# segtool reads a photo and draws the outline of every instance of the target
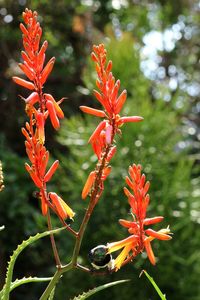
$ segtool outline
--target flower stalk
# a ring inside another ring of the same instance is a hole
[[[47,193],[47,184],[51,179],[59,165],[59,161],[56,159],[47,172],[47,167],[49,160],[49,153],[45,146],[45,128],[46,122],[49,116],[52,124],[56,130],[60,127],[59,119],[64,117],[60,104],[63,99],[62,99],[57,102],[52,95],[44,93],[43,92],[44,85],[52,70],[55,62],[55,57],[51,58],[45,66],[45,55],[48,45],[47,41],[44,41],[40,49],[40,41],[42,37],[42,30],[38,21],[38,14],[28,9],[27,8],[23,14],[23,23],[20,24],[20,28],[23,34],[23,42],[24,50],[21,54],[23,62],[19,64],[19,67],[28,80],[18,77],[13,77],[13,81],[17,84],[31,91],[31,94],[26,98],[20,97],[25,103],[25,111],[29,119],[29,120],[22,129],[22,133],[25,139],[26,152],[31,164],[26,163],[25,167],[35,185],[39,189],[38,198],[41,202],[41,206],[42,214],[47,217],[47,221],[49,230],[52,229],[49,209],[53,210],[63,222],[67,217],[71,218],[74,216],[74,212],[69,207],[60,197],[56,195],[56,201],[53,201],[50,197],[51,193]],[[60,260],[53,234],[50,237],[56,265],[61,266]],[[66,229],[73,232],[67,225]]]

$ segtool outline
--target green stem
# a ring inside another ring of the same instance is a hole
[[[75,244],[72,258],[72,262],[73,266],[76,266],[77,265],[77,261],[78,255],[79,254],[82,241],[87,225],[90,219],[92,213],[98,201],[97,201],[101,194],[101,188],[100,190],[101,183],[101,179],[103,170],[105,166],[107,156],[110,149],[110,146],[107,146],[103,157],[100,165],[98,166],[97,164],[97,174],[92,193],[90,199],[89,205],[87,209],[81,224],[76,240]]]
[[[93,210],[95,206],[93,202],[91,200],[84,216],[82,223],[79,230],[78,235],[76,239],[75,245],[72,258],[72,262],[73,266],[76,266],[77,262],[77,260],[81,245],[84,234],[85,231],[91,215]]]
[[[79,254],[82,241],[87,225],[90,219],[92,213],[97,203],[102,191],[100,187],[101,185],[102,180],[101,179],[103,170],[105,166],[106,162],[107,156],[112,145],[108,145],[105,150],[101,163],[96,167],[97,174],[93,190],[91,194],[90,201],[88,207],[86,211],[79,230],[78,233],[74,234],[76,238],[74,249],[71,262],[65,266],[60,266],[55,273],[51,281],[40,298],[39,300],[47,300],[51,292],[57,283],[63,273],[75,268],[81,269],[86,272],[89,272],[90,270],[82,266],[77,263],[78,255]]]
[[[62,274],[61,271],[61,269],[58,269],[55,273],[52,279],[48,285],[44,292],[40,298],[40,300],[44,300],[48,299],[49,296],[53,288],[54,288]]]
[[[50,234],[50,238],[53,251],[56,263],[56,265],[59,269],[61,266],[61,264],[58,252],[55,241],[54,236],[53,234]],[[47,216],[48,230],[50,231],[52,230],[51,219],[49,210],[49,208],[47,212]]]
[[[62,267],[58,269],[57,270],[54,275],[51,281],[50,282],[42,295],[39,300],[47,300],[51,292],[56,285],[63,273],[68,271],[73,268],[72,264],[70,263],[64,267]]]

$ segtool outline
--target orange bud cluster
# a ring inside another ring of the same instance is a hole
[[[21,70],[26,76],[28,80],[23,79],[19,77],[13,77],[13,81],[17,84],[21,86],[30,90],[34,91],[30,96],[25,99],[22,97],[20,98],[24,99],[25,103],[34,106],[37,102],[39,105],[38,109],[44,116],[44,122],[45,122],[49,114],[52,125],[57,130],[60,126],[59,122],[59,118],[63,118],[64,114],[59,105],[60,101],[56,102],[52,96],[48,94],[43,94],[42,90],[44,85],[52,70],[55,62],[55,57],[53,57],[47,62],[46,66],[44,66],[46,54],[45,53],[49,44],[45,40],[40,48],[40,43],[42,35],[42,29],[38,21],[38,17],[37,12],[33,12],[30,10],[26,9],[23,15],[25,25],[21,23],[20,26],[23,36],[23,41],[24,51],[21,52],[23,63],[20,63],[19,66]]]
[[[122,117],[119,114],[127,98],[127,93],[125,89],[119,95],[120,84],[120,80],[116,80],[111,71],[112,69],[112,61],[107,62],[107,53],[103,43],[97,46],[93,46],[93,52],[91,53],[91,57],[95,64],[95,68],[97,73],[97,79],[96,84],[99,91],[94,90],[94,94],[99,103],[103,106],[103,110],[96,109],[86,106],[80,106],[80,109],[85,113],[102,118],[103,119],[98,125],[90,137],[88,142],[91,143],[94,152],[98,159],[98,165],[104,164],[100,174],[102,175],[94,177],[91,172],[88,178],[83,189],[82,198],[85,199],[93,187],[95,179],[98,179],[98,185],[101,191],[104,187],[104,182],[108,175],[110,174],[111,168],[108,164],[116,152],[116,146],[114,146],[114,138],[117,133],[121,133],[120,127],[127,122],[138,122],[143,120],[143,118],[138,116]]]
[[[103,110],[99,110],[85,106],[81,106],[80,108],[83,112],[99,117],[105,118],[105,120],[100,123],[88,141],[92,144],[92,147],[99,160],[104,152],[107,145],[113,144],[115,134],[120,132],[119,127],[128,122],[138,122],[143,120],[143,118],[138,116],[124,117],[120,117],[119,113],[122,109],[127,97],[127,93],[124,89],[119,96],[120,83],[120,79],[116,81],[111,71],[112,69],[112,60],[106,63],[107,59],[107,53],[105,48],[103,44],[97,46],[93,46],[93,52],[91,53],[91,57],[95,64],[95,68],[97,73],[97,79],[96,84],[99,91],[94,90],[94,94],[99,103],[103,106]]]
[[[50,207],[58,214],[61,219],[68,217],[72,218],[73,214],[71,210],[63,200],[54,193],[48,194],[46,186],[59,166],[59,161],[56,159],[47,172],[47,167],[49,160],[49,153],[46,149],[45,145],[45,124],[49,115],[52,125],[57,130],[60,126],[60,119],[64,118],[64,114],[60,106],[64,98],[58,101],[56,101],[52,95],[43,92],[43,86],[48,78],[53,68],[56,59],[53,57],[45,64],[46,51],[49,43],[45,40],[40,48],[40,43],[42,35],[42,29],[38,20],[37,12],[26,9],[23,15],[24,24],[20,23],[20,28],[22,32],[24,51],[20,52],[23,62],[19,64],[19,67],[26,76],[28,80],[17,77],[13,77],[13,81],[17,84],[32,91],[30,95],[26,98],[21,97],[25,102],[26,106],[25,110],[30,120],[22,129],[22,132],[26,140],[25,142],[26,152],[31,163],[31,165],[26,163],[25,167],[37,188],[39,188],[39,198],[41,201],[41,207],[43,215],[47,215],[48,207]]]
[[[22,132],[26,139],[25,144],[26,148],[26,152],[28,156],[31,163],[31,167],[27,162],[25,165],[26,170],[30,175],[34,183],[40,190],[40,195],[43,195],[44,190],[46,190],[46,183],[51,179],[59,165],[59,161],[57,159],[52,165],[47,172],[47,167],[49,159],[49,153],[43,143],[44,139],[44,132],[42,129],[43,116],[41,113],[36,115],[36,118],[34,118],[34,111],[32,111],[31,119],[30,124],[26,121],[26,127],[22,128]],[[42,212],[45,216],[47,212],[47,203],[48,205],[47,199],[41,196],[40,198],[42,206]],[[33,125],[35,122],[36,126]],[[36,121],[37,118],[37,123]]]
[[[149,204],[150,196],[147,194],[150,184],[147,180],[147,183],[145,174],[141,174],[141,166],[133,164],[133,165],[129,167],[129,171],[130,179],[127,175],[126,180],[127,184],[131,190],[131,193],[125,186],[124,192],[128,199],[131,208],[131,212],[133,217],[133,221],[129,221],[121,219],[119,222],[123,227],[127,228],[130,235],[129,237],[121,241],[111,243],[107,245],[109,253],[122,249],[122,251],[115,260],[115,269],[118,270],[121,266],[125,264],[145,249],[149,259],[152,264],[155,265],[156,261],[151,245],[151,241],[155,239],[164,240],[171,240],[170,232],[169,228],[162,229],[158,231],[155,231],[149,228],[145,230],[144,226],[155,224],[162,221],[164,217],[160,216],[151,218],[146,218],[146,211]]]

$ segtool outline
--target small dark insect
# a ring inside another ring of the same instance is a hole
[[[103,245],[100,245],[96,247],[92,249],[91,249],[88,255],[91,263],[94,268],[97,269],[108,267],[110,269],[112,269],[113,262],[111,254],[108,253],[108,251],[107,247]]]

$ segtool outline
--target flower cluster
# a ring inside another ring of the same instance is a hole
[[[40,42],[42,35],[42,29],[38,20],[37,12],[26,9],[23,15],[25,25],[21,22],[20,27],[23,34],[23,41],[24,51],[21,52],[23,63],[18,64],[22,72],[27,76],[28,80],[17,77],[13,77],[14,82],[23,87],[33,92],[26,98],[21,97],[25,102],[25,109],[30,121],[22,128],[22,132],[26,139],[25,144],[27,154],[31,163],[31,167],[27,162],[25,166],[34,183],[39,189],[39,198],[41,201],[42,213],[46,216],[49,206],[62,220],[68,217],[72,218],[75,214],[68,205],[55,193],[47,193],[46,186],[47,183],[52,177],[59,165],[59,161],[56,159],[47,172],[47,167],[49,160],[49,153],[46,149],[45,145],[45,123],[49,115],[52,125],[57,130],[60,126],[59,118],[63,118],[64,114],[59,104],[63,101],[63,99],[56,101],[52,95],[43,93],[43,86],[51,72],[55,61],[54,57],[49,60],[45,66],[45,58],[48,45],[47,41],[44,42],[40,48]]]
[[[111,159],[114,155],[116,151],[116,147],[114,144],[114,138],[116,133],[121,133],[120,127],[125,123],[130,122],[138,122],[143,120],[143,118],[139,116],[120,117],[119,113],[123,107],[127,97],[127,93],[124,89],[119,96],[120,83],[120,79],[116,81],[111,71],[112,69],[112,61],[107,62],[107,55],[106,50],[103,44],[97,45],[93,46],[93,50],[91,57],[95,64],[97,75],[96,85],[99,91],[94,90],[94,94],[96,98],[100,103],[103,107],[103,110],[95,109],[90,107],[84,106],[80,106],[80,108],[83,112],[99,117],[103,118],[89,139],[95,154],[97,155],[98,161],[101,165],[103,160],[105,163],[105,168],[103,169],[102,180],[104,181],[111,171],[111,167],[108,165]],[[90,174],[83,189],[82,197],[84,200],[92,187],[96,177],[96,172],[92,171]]]
[[[129,167],[129,171],[130,179],[127,175],[126,182],[129,187],[132,191],[131,193],[125,186],[124,188],[124,192],[128,199],[129,204],[131,208],[131,214],[134,221],[129,221],[121,219],[119,222],[122,226],[128,229],[130,236],[120,241],[107,244],[108,254],[118,250],[123,249],[117,257],[114,262],[115,269],[117,270],[123,265],[130,261],[145,249],[149,259],[154,266],[156,262],[154,254],[151,246],[151,242],[155,239],[164,240],[171,240],[170,232],[169,228],[162,229],[158,231],[155,231],[149,228],[145,229],[145,227],[162,221],[164,217],[160,216],[151,218],[146,218],[146,213],[149,203],[150,199],[149,194],[147,194],[150,184],[146,179],[145,175],[141,173],[141,166],[133,164],[133,165]]]

